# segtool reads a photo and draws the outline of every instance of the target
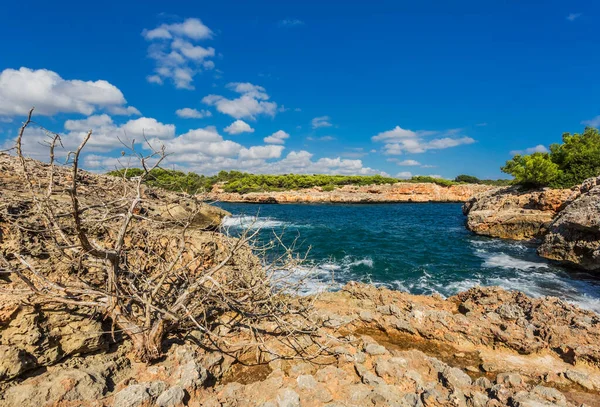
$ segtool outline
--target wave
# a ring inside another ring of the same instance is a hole
[[[262,217],[242,215],[236,215],[232,216],[227,216],[221,221],[221,226],[225,228],[245,228],[254,229],[273,228],[282,227],[287,225],[287,223],[268,217]]]
[[[544,262],[537,262],[529,261],[518,259],[509,255],[504,253],[503,253],[486,256],[485,260],[482,266],[488,268],[493,268],[497,267],[505,269],[514,269],[523,270],[543,268],[549,268],[548,264]]]

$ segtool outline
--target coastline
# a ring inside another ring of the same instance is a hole
[[[234,203],[281,204],[289,203],[324,204],[362,204],[417,203],[463,203],[468,201],[473,195],[499,189],[493,186],[474,184],[463,184],[448,186],[442,186],[431,183],[401,183],[394,184],[359,186],[349,185],[329,191],[324,191],[319,187],[309,188],[300,190],[240,193],[232,193],[224,191],[221,186],[217,186],[206,196],[207,200]]]

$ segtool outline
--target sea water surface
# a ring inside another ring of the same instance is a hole
[[[499,286],[522,291],[534,297],[546,295],[555,296],[596,312],[600,313],[600,278],[589,274],[566,269],[538,257],[534,246],[524,243],[477,236],[466,230],[460,204],[436,203],[415,203],[358,205],[298,204],[266,205],[218,203],[234,215],[223,220],[223,228],[234,235],[244,228],[259,228],[258,239],[264,242],[272,240],[275,234],[283,236],[283,241],[289,243],[297,239],[296,250],[301,253],[308,252],[306,264],[298,270],[299,275],[308,273],[309,281],[302,287],[306,293],[327,289],[335,289],[352,280],[372,283],[416,294],[438,294],[449,296],[476,286]]]

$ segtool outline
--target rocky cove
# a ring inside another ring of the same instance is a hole
[[[557,298],[531,298],[521,293],[492,287],[476,287],[448,298],[414,295],[366,284],[348,283],[338,291],[293,298],[289,304],[308,304],[306,317],[319,329],[293,333],[292,348],[283,342],[274,320],[257,320],[253,326],[228,323],[238,303],[216,317],[213,323],[226,322],[211,333],[193,327],[173,331],[162,341],[163,355],[149,364],[135,359],[133,342],[123,332],[114,329],[113,321],[97,308],[65,303],[59,304],[3,294],[0,299],[0,406],[239,406],[287,407],[304,406],[580,406],[600,405],[600,317]],[[204,263],[226,262],[227,267],[215,278],[220,284],[243,277],[242,270],[257,265],[246,250],[228,259],[222,253],[229,240],[215,229],[227,212],[207,206],[192,221],[191,250],[201,253]],[[0,190],[4,211],[0,221],[0,249],[6,256],[20,252],[14,232],[8,227],[7,217],[29,213],[23,177],[14,158],[2,154],[0,162]],[[157,219],[159,227],[143,230],[158,241],[151,249],[155,251],[177,239],[170,230],[191,211],[180,195],[144,188],[139,219]],[[583,187],[556,205],[553,197],[537,198],[545,210],[556,208],[550,220],[543,224],[543,232],[522,232],[524,239],[565,229],[556,223],[570,206],[587,214],[596,185]],[[117,186],[115,178],[82,172],[82,197],[98,189],[107,194]],[[1,274],[0,288],[22,287],[14,276]],[[30,161],[31,173],[41,180],[49,166]],[[48,276],[61,272],[58,284],[66,282],[73,271],[44,268]],[[36,243],[27,256],[44,264],[47,260]],[[256,338],[257,331],[278,333],[260,336],[261,347],[248,349],[244,344]],[[466,205],[474,208],[497,190],[484,191]],[[126,244],[143,249],[147,243],[132,241]],[[252,284],[265,277],[259,272],[252,274]],[[59,183],[69,181],[69,173],[60,173]],[[575,214],[563,217],[565,223],[574,223]],[[565,247],[577,247],[565,234]],[[221,347],[210,339],[217,333]],[[492,197],[502,202],[505,192]],[[598,219],[588,214],[584,219]]]

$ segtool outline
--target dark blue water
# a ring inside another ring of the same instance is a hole
[[[300,253],[308,251],[307,264],[297,271],[301,274],[310,273],[310,282],[303,288],[308,292],[338,287],[351,280],[369,282],[416,294],[439,294],[449,296],[477,285],[493,285],[520,290],[532,296],[550,295],[559,297],[600,313],[600,279],[585,273],[574,273],[539,258],[534,247],[523,243],[477,236],[466,230],[460,204],[392,204],[370,205],[263,205],[219,203],[234,216],[224,220],[224,227],[234,234],[244,227],[260,228],[259,239],[267,241],[272,239],[274,233],[281,234],[285,242],[298,241],[296,248]]]

